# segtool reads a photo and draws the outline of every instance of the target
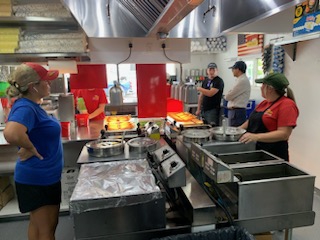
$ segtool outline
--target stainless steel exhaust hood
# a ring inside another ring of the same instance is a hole
[[[205,0],[93,0],[64,0],[65,5],[71,12],[89,37],[108,37],[113,38],[136,37],[156,37],[160,34],[166,34],[180,21],[201,3]]]
[[[89,37],[102,38],[150,37],[171,38],[198,38],[215,37],[228,32],[245,25],[271,16],[304,1],[302,0],[93,0],[62,0]]]

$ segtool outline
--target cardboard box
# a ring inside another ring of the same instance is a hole
[[[0,193],[2,193],[10,184],[10,177],[8,176],[0,176]]]
[[[5,190],[1,193],[0,194],[0,209],[2,209],[8,202],[14,198],[14,189],[12,185],[10,184]]]
[[[64,205],[69,205],[69,201],[74,189],[77,182],[79,171],[79,169],[77,168],[64,168],[62,172],[61,184],[62,188],[62,195],[61,204]]]
[[[273,240],[273,234],[271,232],[268,232],[264,233],[256,234],[254,235],[255,239],[256,240]]]

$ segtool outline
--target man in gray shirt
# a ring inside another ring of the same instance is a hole
[[[242,125],[242,123],[246,121],[246,108],[250,97],[251,89],[250,81],[249,80],[245,73],[247,68],[246,63],[242,61],[238,61],[231,67],[233,74],[236,78],[235,82],[231,90],[226,94],[224,98],[228,101],[227,108],[228,106],[228,120],[229,126],[233,126],[236,127]]]

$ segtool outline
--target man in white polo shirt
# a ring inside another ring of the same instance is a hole
[[[242,125],[246,120],[246,108],[250,97],[251,89],[250,83],[248,78],[245,73],[247,68],[246,63],[242,61],[238,61],[231,67],[233,74],[236,78],[235,82],[231,90],[226,94],[224,98],[228,101],[227,108],[228,106],[228,120],[229,126],[233,126],[236,127]]]

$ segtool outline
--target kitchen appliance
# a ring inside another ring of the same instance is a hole
[[[60,94],[58,97],[58,112],[59,118],[61,122],[70,122],[71,124],[71,129],[74,129],[76,125],[75,122],[75,112],[74,95],[70,93],[66,94]]]
[[[129,140],[128,141],[129,149],[131,152],[144,153],[148,152],[152,152],[156,149],[158,141],[147,137],[140,137],[136,138],[133,138]]]
[[[185,93],[184,92],[184,97],[183,101],[188,104],[193,104],[198,102],[198,95],[197,86],[196,86],[193,84],[186,84],[184,89]]]
[[[124,143],[122,139],[98,139],[100,140],[91,141],[87,143],[86,144],[87,149],[90,156],[97,157],[107,157],[119,155],[123,153],[124,149]]]
[[[111,88],[109,92],[110,100],[110,104],[115,105],[119,105],[123,104],[123,92],[118,82],[114,81],[114,86],[112,87]]]
[[[215,140],[202,145],[195,143],[191,143],[191,148],[188,167],[199,183],[206,186],[209,195],[220,200],[223,204],[222,208],[228,216],[228,221],[232,221],[236,224],[246,228],[252,233],[256,233],[274,230],[289,229],[300,226],[313,224],[314,220],[314,213],[312,210],[314,181],[314,177],[299,169],[280,158],[262,150],[242,151],[234,152],[246,148],[246,144],[231,142],[223,142],[218,146],[214,146]],[[220,195],[215,194],[220,191]]]
[[[189,142],[204,143],[209,141],[210,139],[210,135],[211,135],[209,131],[205,129],[189,129],[182,131],[183,141],[185,142]]]
[[[132,160],[146,158],[148,154],[151,154],[152,152],[166,144],[166,143],[162,138],[159,141],[145,137],[136,137],[132,138],[127,141],[123,141],[123,136],[108,136],[107,138],[91,142],[88,150],[88,146],[84,146],[81,151],[77,161],[78,164],[83,164],[101,162],[110,162],[117,161]],[[95,144],[98,143],[106,144],[105,150],[103,147],[105,146],[97,145]],[[115,147],[107,145],[110,143],[115,143]],[[89,153],[89,149],[95,151]],[[123,145],[123,151],[122,149],[122,145],[120,141],[122,141]],[[102,141],[106,139],[106,142]]]
[[[186,170],[185,165],[178,155],[167,145],[166,145],[162,147],[153,152],[154,159],[157,164],[159,164],[159,168],[157,169],[159,173],[159,174],[166,183],[167,184],[169,188],[173,188],[185,186],[186,184]]]
[[[209,131],[212,133],[212,137],[216,140],[221,141],[238,141],[241,136],[246,132],[246,130],[238,127],[225,127],[221,126],[219,127],[214,127]]]
[[[74,224],[75,239],[91,239],[98,238],[111,239],[115,238],[119,239],[119,235],[128,233],[158,229],[162,229],[166,227],[165,206],[165,197],[157,185],[154,177],[146,159],[140,159],[138,160],[84,164],[81,166],[77,183],[70,199],[70,212],[73,218]]]

